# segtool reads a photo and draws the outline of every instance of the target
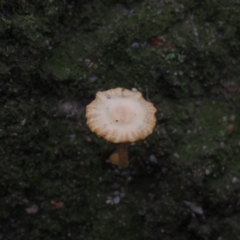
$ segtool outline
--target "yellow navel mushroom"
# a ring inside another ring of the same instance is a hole
[[[110,142],[117,143],[118,145],[118,154],[113,156],[111,162],[121,167],[125,167],[128,166],[128,152],[127,147],[129,143],[141,140],[151,134],[156,124],[156,119],[155,114],[157,110],[152,103],[145,100],[140,92],[128,90],[123,88],[116,88],[105,91],[97,92],[96,97],[86,108],[86,112],[87,124],[91,131],[93,131],[97,136],[101,137]]]

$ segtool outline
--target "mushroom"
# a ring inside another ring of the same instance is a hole
[[[91,131],[95,133],[97,136],[101,137],[110,142],[117,143],[118,145],[118,150],[116,154],[111,154],[110,161],[120,167],[128,167],[128,152],[127,148],[129,143],[141,140],[151,134],[156,124],[156,119],[155,114],[157,110],[152,103],[145,100],[140,92],[128,90],[123,88],[116,88],[105,91],[97,92],[96,97],[86,108],[86,112],[87,124]]]

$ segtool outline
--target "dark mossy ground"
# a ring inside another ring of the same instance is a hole
[[[0,118],[0,239],[7,240],[66,239],[109,240],[115,239],[142,240],[158,239],[167,240],[237,240],[240,235],[240,159],[239,155],[240,139],[240,6],[238,1],[190,0],[163,1],[151,0],[140,1],[92,0],[70,1],[52,0],[46,1],[0,0],[0,80],[1,107]],[[125,169],[119,169],[106,161],[111,153],[115,151],[114,145],[96,137],[85,125],[85,106],[94,98],[96,91],[119,87],[136,88],[156,106],[158,123],[153,134],[145,140],[129,147],[130,165]]]

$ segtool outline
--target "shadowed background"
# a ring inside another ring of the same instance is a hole
[[[64,239],[108,240],[112,239],[145,240],[196,239],[237,240],[239,235],[240,205],[240,163],[239,159],[240,137],[239,133],[240,69],[240,7],[238,1],[204,1],[178,0],[160,1],[154,0],[136,1],[96,0],[88,1],[52,0],[46,1],[0,0],[0,102],[1,106],[0,117],[0,238],[9,240]],[[125,169],[119,169],[106,161],[116,146],[96,137],[86,126],[85,106],[96,97],[94,93],[116,87],[135,88],[142,92],[145,98],[156,105],[158,122],[153,135],[129,148],[130,166]]]

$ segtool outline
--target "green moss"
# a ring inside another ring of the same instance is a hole
[[[1,79],[0,88],[1,95],[0,162],[0,200],[1,236],[5,239],[65,239],[177,239],[236,239],[239,231],[236,223],[238,219],[236,213],[239,209],[239,178],[240,164],[237,157],[239,153],[239,43],[239,7],[235,2],[203,1],[126,1],[55,1],[0,1],[1,13],[0,20],[1,44],[0,53],[2,61],[0,68]],[[85,126],[84,107],[93,99],[96,92],[119,86],[130,88],[135,87],[157,107],[157,125],[153,134],[148,138],[129,147],[130,166],[126,169],[119,169],[106,161],[110,154],[116,150],[116,146],[98,138]],[[53,209],[52,200],[63,202],[63,208]],[[28,213],[35,204],[38,208],[35,213]],[[196,207],[202,209],[203,214],[195,213]]]

